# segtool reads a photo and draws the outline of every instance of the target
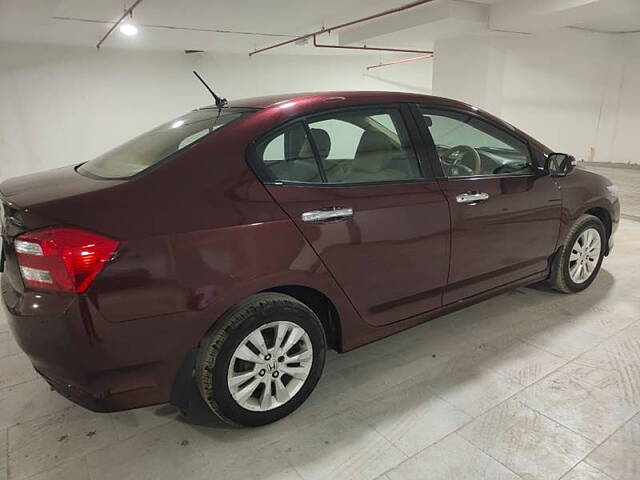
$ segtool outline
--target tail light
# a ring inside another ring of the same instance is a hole
[[[67,291],[80,293],[85,291],[112,256],[119,245],[118,241],[76,228],[57,227],[26,233],[16,238],[14,245],[20,269],[25,286],[45,290]]]

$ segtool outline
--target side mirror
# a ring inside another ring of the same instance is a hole
[[[573,169],[576,163],[575,159],[573,156],[563,153],[550,153],[547,157],[545,164],[545,170],[551,177],[563,177],[570,173]]]

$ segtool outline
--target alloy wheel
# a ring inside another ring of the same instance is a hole
[[[577,284],[581,284],[588,280],[597,268],[600,257],[601,249],[601,240],[599,232],[593,228],[588,228],[580,234],[573,245],[569,259],[569,273],[572,281]]]
[[[253,331],[242,340],[234,352],[230,362],[227,377],[228,388],[235,401],[243,408],[253,411],[267,411],[283,405],[297,394],[309,375],[313,361],[313,348],[309,337],[305,330],[295,323],[284,321],[276,321],[261,326]]]

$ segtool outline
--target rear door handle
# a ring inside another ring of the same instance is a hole
[[[353,215],[353,209],[344,207],[333,207],[333,208],[318,210],[314,210],[302,213],[301,217],[303,222],[320,222],[329,220],[333,220],[342,219]]]
[[[487,201],[490,197],[488,193],[481,192],[477,193],[466,192],[460,194],[456,196],[456,202],[458,203],[467,204],[476,203],[480,201]]]

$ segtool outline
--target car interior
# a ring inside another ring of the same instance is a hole
[[[419,168],[412,149],[407,147],[400,134],[402,128],[390,113],[372,113],[355,112],[344,113],[312,122],[309,128],[328,183],[362,183],[416,179],[420,178]],[[424,115],[425,122],[434,141],[445,177],[508,175],[524,175],[534,173],[526,144],[474,117],[445,114],[439,115]],[[258,149],[263,161],[276,180],[310,183],[321,183],[322,179],[312,146],[302,125],[296,123],[265,143]]]
[[[511,136],[472,116],[447,112],[446,114],[423,114],[424,118],[437,149],[444,175],[448,177],[469,176],[513,175],[530,174],[534,172],[526,144]]]
[[[331,123],[324,121],[313,122],[309,130],[313,137],[328,183],[361,183],[420,178],[419,169],[412,150],[403,146],[397,132],[379,122],[370,115],[359,113],[340,115],[339,121]],[[313,149],[302,127],[297,126],[288,129],[262,147],[261,155],[265,164],[277,179],[301,182],[317,183],[322,181],[313,153]],[[277,158],[270,157],[269,152],[274,142],[281,142]],[[348,124],[351,128],[345,133],[345,129],[339,126]]]
[[[493,147],[479,147],[475,148],[468,145],[459,145],[452,147],[444,145],[436,145],[441,164],[445,175],[449,177],[462,176],[483,176],[513,174],[529,174],[534,172],[526,155],[513,149]]]

